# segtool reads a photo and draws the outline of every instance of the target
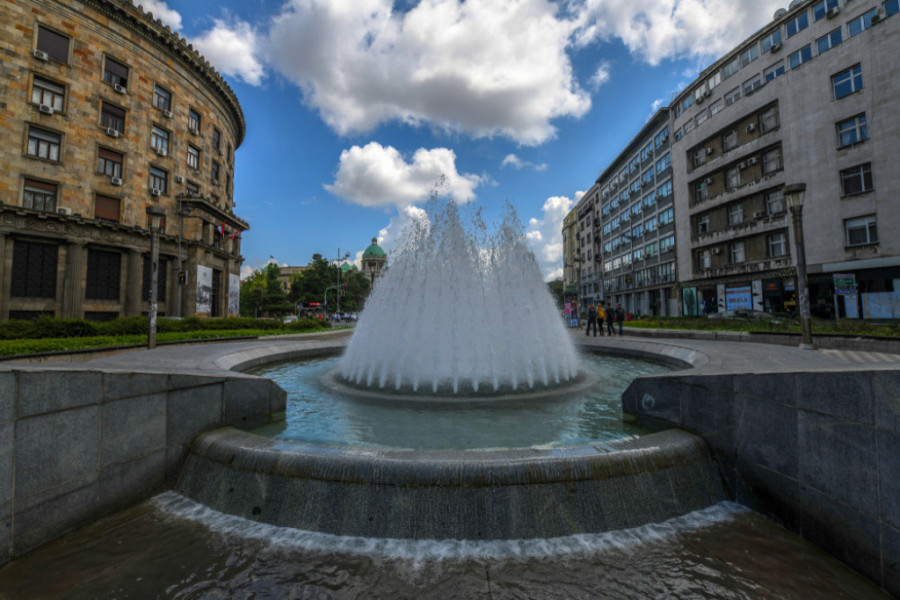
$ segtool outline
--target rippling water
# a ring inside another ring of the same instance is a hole
[[[327,374],[337,368],[339,358],[335,357],[269,365],[252,372],[270,378],[289,391],[285,422],[267,426],[256,432],[281,438],[312,442],[421,449],[454,449],[545,446],[609,440],[647,432],[622,419],[621,395],[635,377],[669,371],[670,367],[649,361],[602,355],[585,355],[582,362],[587,379],[575,394],[560,393],[550,400],[520,400],[490,401],[460,404],[427,402],[370,402],[343,396],[329,386]]]
[[[543,540],[485,542],[377,540],[339,537],[264,525],[220,514],[168,491],[153,500],[103,520],[0,570],[0,598],[14,600],[211,599],[496,599],[749,599],[871,599],[888,597],[864,579],[794,535],[738,505],[725,503],[663,523],[625,531]]]

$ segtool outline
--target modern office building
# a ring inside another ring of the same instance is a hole
[[[794,0],[788,9],[778,10],[773,21],[705,70],[674,102],[671,109],[675,148],[673,158],[680,284],[685,315],[732,309],[753,309],[771,312],[797,310],[797,255],[791,216],[781,191],[786,184],[801,183],[807,185],[802,218],[812,311],[820,316],[890,316],[900,288],[900,241],[889,233],[900,229],[900,172],[891,166],[892,154],[900,142],[900,70],[896,56],[900,43],[898,0]]]
[[[30,318],[40,314],[100,320],[148,313],[151,238],[147,208],[155,207],[165,211],[160,238],[159,314],[222,316],[238,312],[240,253],[240,233],[250,227],[233,213],[234,152],[245,135],[245,122],[237,97],[223,79],[184,39],[127,0],[20,0],[4,3],[0,12],[0,33],[5,51],[0,63],[3,73],[0,100],[4,113],[0,126],[0,318]]]

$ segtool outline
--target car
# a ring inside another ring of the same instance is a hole
[[[289,315],[285,317],[284,316],[283,322],[286,324],[296,322],[298,319],[298,317],[294,315]]]

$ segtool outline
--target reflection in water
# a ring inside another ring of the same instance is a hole
[[[467,599],[476,598],[509,599],[669,598],[678,599],[851,599],[888,598],[870,583],[794,535],[736,504],[725,503],[663,523],[625,531],[543,540],[480,542],[381,540],[339,537],[269,526],[217,513],[169,491],[153,500],[96,523],[0,570],[0,598],[7,599],[224,599]]]
[[[553,398],[540,400],[518,399],[457,404],[442,404],[429,401],[395,402],[366,401],[345,397],[329,386],[328,374],[336,368],[340,359],[336,357],[276,364],[254,370],[253,374],[271,378],[289,393],[285,421],[259,429],[256,433],[309,442],[420,449],[454,449],[546,446],[610,440],[647,432],[622,419],[621,395],[635,377],[671,371],[670,367],[653,362],[612,356],[588,355],[582,358],[586,380],[571,394],[556,392]]]

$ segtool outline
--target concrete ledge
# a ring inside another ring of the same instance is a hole
[[[216,510],[266,523],[340,535],[426,539],[501,539],[540,538],[621,529],[664,520],[715,504],[726,498],[703,441],[675,429],[625,441],[542,450],[535,449],[452,451],[377,450],[305,444],[267,438],[230,428],[202,434],[193,445],[175,490]]]

